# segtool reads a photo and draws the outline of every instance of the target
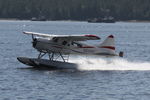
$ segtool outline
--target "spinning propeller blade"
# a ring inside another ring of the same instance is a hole
[[[32,38],[33,42],[32,40],[32,46],[35,47],[37,43],[37,39],[35,38],[33,34],[32,33]]]
[[[33,33],[32,36],[33,41],[35,39]]]

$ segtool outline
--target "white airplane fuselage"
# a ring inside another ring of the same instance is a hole
[[[57,40],[42,38],[36,38],[36,41],[33,41],[33,47],[39,51],[39,52],[52,53],[52,52],[55,53],[70,54],[77,54],[81,55],[79,54],[98,55],[113,56],[117,56],[117,54],[115,52],[115,48],[108,46],[93,46],[81,43],[74,41],[67,41],[63,40],[59,39],[61,40]]]

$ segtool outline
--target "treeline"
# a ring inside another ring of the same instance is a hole
[[[0,18],[8,18],[27,19],[32,19],[30,18],[35,17],[37,18],[41,16],[44,16],[46,19],[51,20],[86,20],[92,18],[96,18],[108,16],[112,16],[113,17],[117,20],[150,20],[150,0],[0,0]]]

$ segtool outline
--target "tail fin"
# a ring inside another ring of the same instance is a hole
[[[101,52],[106,52],[104,53],[109,54],[116,55],[115,51],[116,47],[115,49],[115,43],[114,36],[112,35],[108,36],[104,41],[104,43],[103,41],[99,47],[101,50]]]
[[[108,36],[100,46],[101,48],[105,48],[115,50],[115,42],[114,37],[115,36],[111,35],[109,36]]]

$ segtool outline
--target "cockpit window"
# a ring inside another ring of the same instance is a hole
[[[74,42],[71,42],[71,45],[74,45]]]
[[[54,43],[55,42],[58,42],[58,38],[53,38]]]

